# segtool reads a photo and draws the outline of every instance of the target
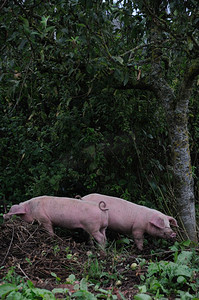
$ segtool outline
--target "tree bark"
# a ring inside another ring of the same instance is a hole
[[[189,145],[188,120],[188,112],[189,98],[187,92],[181,93],[177,99],[172,89],[164,79],[156,78],[156,80],[151,83],[157,96],[161,101],[164,107],[167,120],[171,146],[174,183],[174,189],[178,213],[178,218],[184,231],[183,238],[197,242],[195,208],[194,189],[192,171],[191,159]]]
[[[175,195],[174,204],[178,213],[178,220],[180,221],[180,225],[184,231],[183,238],[197,242],[195,211],[194,185],[193,183],[192,168],[189,144],[188,121],[188,109],[192,86],[197,75],[199,75],[199,59],[191,62],[191,66],[187,69],[184,78],[182,78],[178,88],[174,91],[167,81],[164,73],[162,70],[162,66],[164,63],[162,51],[162,47],[164,40],[161,27],[159,23],[161,19],[160,3],[164,4],[162,1],[156,0],[154,1],[143,1],[143,11],[150,18],[147,18],[148,38],[149,50],[147,54],[150,58],[151,66],[150,71],[143,78],[139,78],[139,80],[129,83],[127,83],[126,88],[139,89],[143,90],[146,89],[154,92],[157,98],[163,105],[167,122],[171,146],[172,157],[173,183],[174,191]],[[187,55],[187,65],[190,65],[190,59]],[[166,10],[166,2],[164,7],[163,5],[161,10]],[[178,67],[180,70],[180,65]]]
[[[175,92],[168,84],[162,71],[161,64],[161,59],[162,55],[160,46],[163,41],[161,31],[156,22],[150,20],[149,25],[151,29],[150,40],[153,44],[151,56],[152,62],[151,73],[149,81],[155,92],[158,98],[162,103],[164,108],[167,121],[171,145],[172,159],[174,191],[177,205],[178,215],[178,219],[182,228],[184,229],[183,236],[185,239],[189,239],[195,242],[197,241],[195,210],[194,185],[193,183],[192,168],[189,144],[188,121],[188,109],[191,90],[194,80],[199,70],[198,66],[199,64],[198,60],[192,64],[178,88]],[[157,3],[152,1],[154,14],[159,16],[160,12]],[[146,5],[146,11],[148,8]]]
[[[127,84],[125,88],[130,89],[137,89],[153,91],[157,98],[162,104],[164,108],[167,123],[171,146],[172,161],[171,161],[173,173],[173,184],[175,197],[174,202],[175,208],[178,213],[178,219],[180,222],[180,226],[184,232],[183,237],[192,241],[197,242],[195,211],[194,184],[193,182],[191,158],[189,144],[188,121],[188,108],[191,90],[194,80],[199,73],[199,60],[194,62],[181,84],[180,88],[175,93],[164,78],[164,76],[161,71],[161,64],[157,61],[152,62],[151,75],[145,79],[132,83]]]
[[[189,239],[195,242],[197,241],[195,210],[194,185],[193,183],[192,168],[189,144],[188,121],[188,110],[191,88],[196,75],[198,74],[198,62],[194,63],[181,83],[179,88],[174,92],[165,79],[161,66],[161,53],[158,46],[161,42],[161,33],[157,25],[150,22],[151,30],[150,41],[156,46],[152,51],[151,57],[152,61],[151,73],[149,81],[157,97],[162,103],[164,108],[167,121],[171,145],[172,159],[174,192],[177,205],[178,217],[181,227],[184,229],[183,234],[184,239]]]

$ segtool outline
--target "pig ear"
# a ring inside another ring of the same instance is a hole
[[[158,216],[155,216],[148,222],[155,226],[161,229],[165,228],[164,218],[163,220],[162,218]]]
[[[170,224],[176,227],[179,227],[176,220],[172,217],[168,216],[167,215],[168,221],[169,219]]]
[[[8,212],[9,215],[15,215],[26,214],[26,211],[24,206],[16,205],[12,207],[11,208],[11,212]]]

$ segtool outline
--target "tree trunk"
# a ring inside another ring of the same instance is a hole
[[[161,47],[162,39],[161,32],[156,24],[151,23],[151,30],[150,41],[153,42],[152,53],[152,65],[150,79],[150,84],[154,90],[158,98],[162,103],[164,108],[167,121],[171,145],[174,182],[174,189],[178,213],[178,218],[184,231],[183,237],[191,240],[195,242],[197,241],[195,210],[194,187],[193,182],[192,169],[189,145],[188,122],[188,108],[191,88],[196,74],[198,73],[198,60],[189,70],[180,84],[180,87],[174,92],[167,82],[161,67]],[[178,96],[175,95],[176,92]]]
[[[164,63],[162,47],[164,40],[164,38],[161,25],[167,24],[162,21],[161,13],[167,9],[166,2],[156,0],[150,1],[143,1],[142,8],[147,17],[147,26],[149,33],[147,39],[150,46],[147,54],[151,61],[151,67],[149,73],[142,78],[132,83],[132,88],[153,90],[158,100],[160,100],[164,108],[167,121],[171,145],[173,174],[173,181],[175,196],[175,202],[178,213],[178,220],[180,221],[180,225],[184,231],[183,237],[196,242],[197,240],[196,227],[194,189],[189,145],[188,122],[188,108],[191,90],[194,80],[199,73],[199,59],[194,60],[187,56],[187,64],[190,68],[187,67],[185,76],[182,78],[178,88],[174,91],[166,80],[164,69],[162,67]],[[126,84],[126,88],[130,88],[130,85]],[[165,28],[170,32],[167,26]]]
[[[178,217],[181,224],[180,224],[184,231],[183,237],[191,240],[197,242],[195,211],[194,189],[192,171],[190,152],[189,145],[188,122],[188,110],[189,98],[182,94],[179,96],[182,98],[176,99],[173,91],[163,79],[159,79],[155,84],[156,93],[158,94],[158,98],[162,101],[165,111],[167,120],[170,139],[171,145],[172,157],[172,161],[174,181],[174,189],[176,200],[178,212]]]
[[[142,81],[127,85],[126,88],[141,89],[147,89],[154,92],[158,100],[160,100],[164,108],[167,122],[171,146],[172,158],[173,182],[175,197],[174,201],[177,207],[175,207],[178,212],[178,219],[180,222],[180,226],[184,231],[183,238],[191,240],[195,242],[197,241],[195,210],[194,188],[189,144],[188,121],[188,108],[191,89],[194,79],[199,72],[199,60],[193,64],[183,81],[182,81],[181,86],[176,93],[178,93],[178,98],[175,93],[164,78],[164,76],[161,71],[161,65],[158,60],[152,63],[151,72],[150,76]]]
[[[185,230],[185,234],[184,236],[193,241],[197,241],[196,229],[195,210],[194,189],[192,173],[191,156],[190,158],[189,140],[188,127],[187,129],[188,120],[187,115],[189,99],[183,100],[184,99],[179,99],[177,106],[172,113],[172,118],[168,118],[169,124],[169,129],[171,140],[173,163],[174,182],[175,196],[177,201],[177,205],[179,213],[181,224]]]
[[[199,69],[195,63],[195,76],[193,73],[193,67],[190,68],[191,72],[189,77],[187,76],[181,84],[181,88],[175,93],[179,93],[177,98],[173,90],[166,81],[161,73],[161,65],[158,61],[152,63],[151,74],[147,79],[128,86],[125,88],[147,89],[154,92],[158,100],[160,100],[164,108],[167,122],[171,146],[173,177],[174,195],[175,193],[174,205],[177,205],[176,209],[178,212],[178,219],[180,222],[180,226],[184,232],[183,236],[185,239],[189,239],[195,242],[197,241],[195,210],[194,188],[189,144],[188,121],[188,109],[191,87]]]

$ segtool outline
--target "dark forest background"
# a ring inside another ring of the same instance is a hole
[[[0,43],[1,47],[0,70],[0,154],[1,158],[0,169],[0,198],[5,203],[17,203],[43,194],[72,197],[96,192],[117,196],[134,202],[168,211],[173,209],[175,198],[174,193],[171,161],[172,157],[168,131],[170,124],[167,123],[162,105],[153,92],[144,88],[128,89],[128,83],[134,80],[139,80],[139,76],[145,76],[150,68],[151,51],[146,17],[139,7],[144,1],[134,2],[125,0],[123,5],[109,1],[36,1],[8,1],[0,6]],[[190,58],[183,53],[187,52],[193,56],[193,41],[187,37],[187,44],[181,49],[166,44],[162,45],[162,66],[169,83],[174,89],[179,84],[180,76],[186,72],[185,65]],[[196,79],[189,104],[189,135],[196,200],[198,197],[198,163],[199,126],[198,83]],[[183,23],[183,15],[181,9],[195,10],[197,5],[192,1],[188,1],[190,7],[180,7],[177,1],[170,1],[170,12],[175,22],[175,33],[184,35],[198,25],[199,17],[194,19],[195,24]],[[165,17],[168,12],[168,1],[159,1],[163,20],[167,21]]]

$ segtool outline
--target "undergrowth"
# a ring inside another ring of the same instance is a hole
[[[160,299],[180,299],[185,300],[190,299],[199,300],[199,256],[196,248],[190,248],[190,241],[180,243],[176,242],[169,250],[172,256],[170,260],[159,260],[157,255],[153,254],[151,260],[146,260],[140,255],[136,258],[135,262],[130,265],[125,265],[125,258],[128,255],[124,248],[117,250],[115,244],[111,245],[107,250],[109,259],[112,259],[112,266],[110,272],[105,271],[106,258],[103,260],[98,260],[96,256],[91,253],[93,252],[88,253],[88,259],[81,275],[74,272],[63,282],[53,271],[50,275],[55,278],[56,284],[64,284],[64,288],[59,287],[49,290],[35,287],[32,281],[20,276],[15,272],[15,268],[11,267],[5,276],[1,279],[0,292],[0,298],[8,300],[13,299],[39,299],[47,299],[51,300],[58,299],[76,299],[80,300],[85,299],[95,300],[100,299],[115,300],[120,299],[125,300],[122,287],[125,280],[125,270],[136,273],[140,280],[140,284],[134,287],[140,292],[135,292],[132,298],[137,300]],[[117,264],[124,264],[124,270],[123,274],[119,274],[117,270]],[[115,281],[115,285],[108,289],[106,287],[108,283]]]

